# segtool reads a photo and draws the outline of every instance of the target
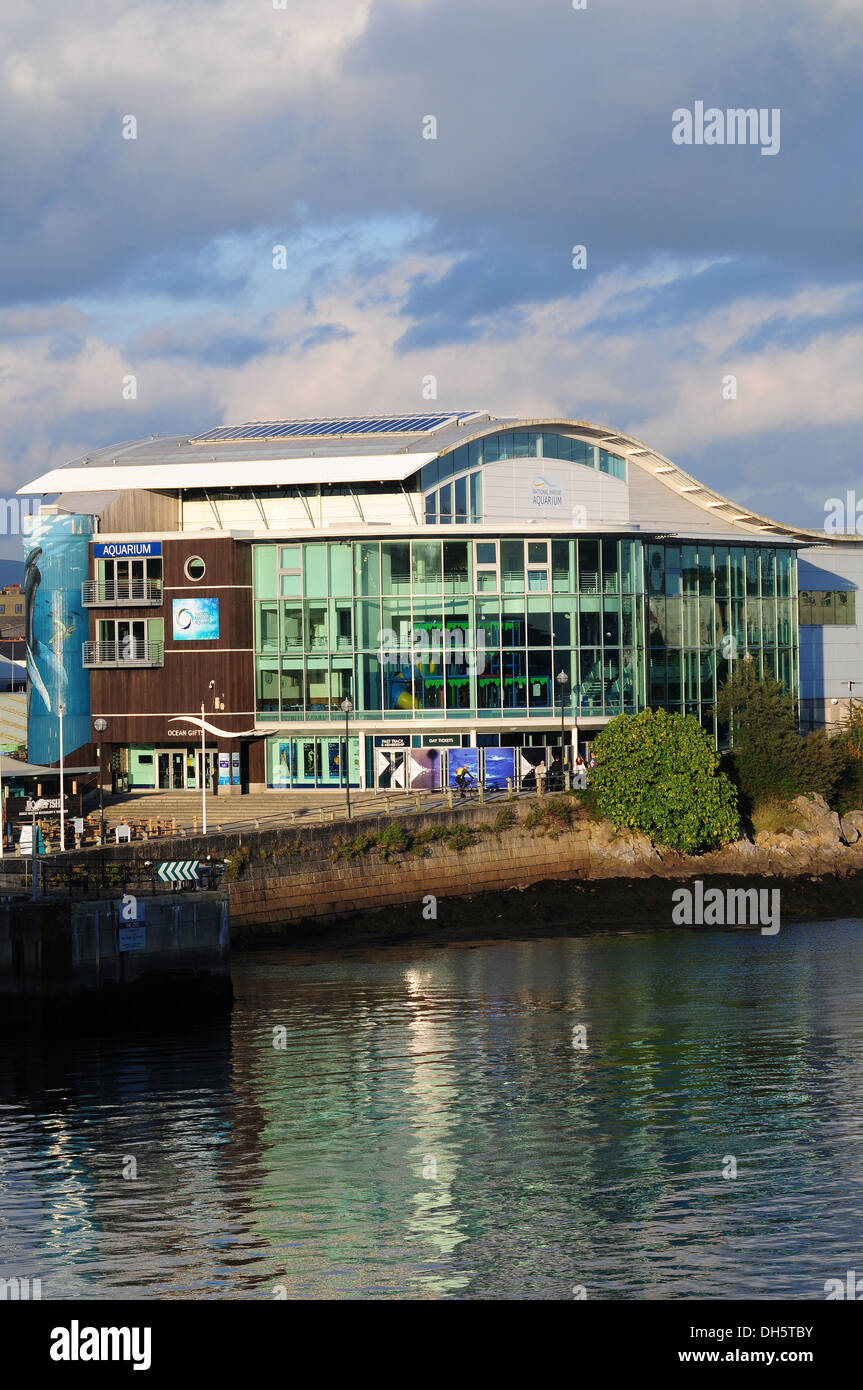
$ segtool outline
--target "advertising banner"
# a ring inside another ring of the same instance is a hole
[[[489,747],[484,750],[484,777],[486,788],[506,789],[508,778],[515,787],[515,748],[499,748]]]
[[[59,732],[58,709],[62,705],[64,713],[64,751],[68,754],[90,741],[90,676],[82,664],[82,644],[89,637],[89,618],[81,603],[81,586],[89,577],[89,545],[96,519],[90,515],[40,514],[34,517],[25,537],[25,615],[28,682],[28,759],[37,764],[51,764],[59,761]]]
[[[240,764],[240,755],[238,751],[231,754],[231,785],[241,785]]]
[[[173,639],[194,641],[215,640],[219,639],[219,601],[217,597],[187,597],[172,600]]]
[[[221,751],[218,755],[218,786],[230,786],[230,754]]]
[[[469,774],[468,785],[474,789],[477,785],[479,778],[479,750],[475,748],[462,748],[454,750],[450,750],[447,754],[448,786],[454,788],[458,786],[456,775],[460,768],[465,768]]]
[[[415,749],[410,752],[410,785],[412,789],[423,790],[439,790],[441,785],[441,775],[442,757],[440,752],[432,747],[420,750]]]

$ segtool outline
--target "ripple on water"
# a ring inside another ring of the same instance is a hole
[[[0,1061],[0,1276],[42,1277],[43,1297],[256,1298],[283,1284],[290,1297],[568,1297],[582,1283],[594,1298],[812,1298],[858,1260],[863,1201],[863,1026],[859,1006],[863,938],[858,921],[792,926],[770,940],[754,934],[676,932],[505,943],[462,949],[369,950],[349,959],[272,951],[235,962],[236,1009],[229,1024],[173,1034],[7,1046]],[[574,1045],[577,1026],[586,1029],[586,1046]]]

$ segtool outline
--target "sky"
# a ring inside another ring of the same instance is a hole
[[[634,0],[472,0],[50,0],[7,0],[0,13],[0,126],[4,195],[0,209],[0,488],[8,498],[27,480],[109,443],[251,420],[429,409],[423,383],[436,378],[436,409],[527,416],[562,415],[633,433],[723,493],[782,522],[823,527],[827,500],[858,487],[863,368],[863,4],[850,0]],[[762,144],[675,143],[675,111],[717,108],[778,112],[779,151],[762,154]],[[1,533],[0,555],[20,556],[20,538]]]

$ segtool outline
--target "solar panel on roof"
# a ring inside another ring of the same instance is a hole
[[[450,413],[430,415],[362,417],[349,419],[314,419],[274,422],[250,423],[235,427],[225,426],[217,427],[193,438],[190,442],[195,444],[215,441],[232,442],[257,439],[262,440],[301,437],[331,437],[340,435],[401,434],[425,433],[438,428],[445,423],[463,417]]]

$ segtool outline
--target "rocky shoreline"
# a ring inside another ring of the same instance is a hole
[[[337,949],[409,942],[437,944],[576,935],[591,932],[673,929],[673,891],[700,879],[712,890],[780,890],[782,921],[863,916],[863,811],[840,818],[818,796],[796,800],[791,813],[804,827],[783,833],[763,832],[708,854],[689,856],[655,846],[640,833],[616,832],[608,822],[579,821],[554,836],[529,836],[520,824],[496,835],[496,847],[486,838],[461,854],[435,847],[424,859],[377,865],[370,858],[340,866],[322,858],[315,867],[316,893],[313,909],[294,872],[288,897],[279,898],[279,884],[267,883],[264,869],[233,886],[232,899],[247,922],[231,935],[240,949],[272,945]],[[435,894],[435,919],[428,920],[422,910],[426,894]],[[700,930],[745,930],[749,927],[706,927]]]

